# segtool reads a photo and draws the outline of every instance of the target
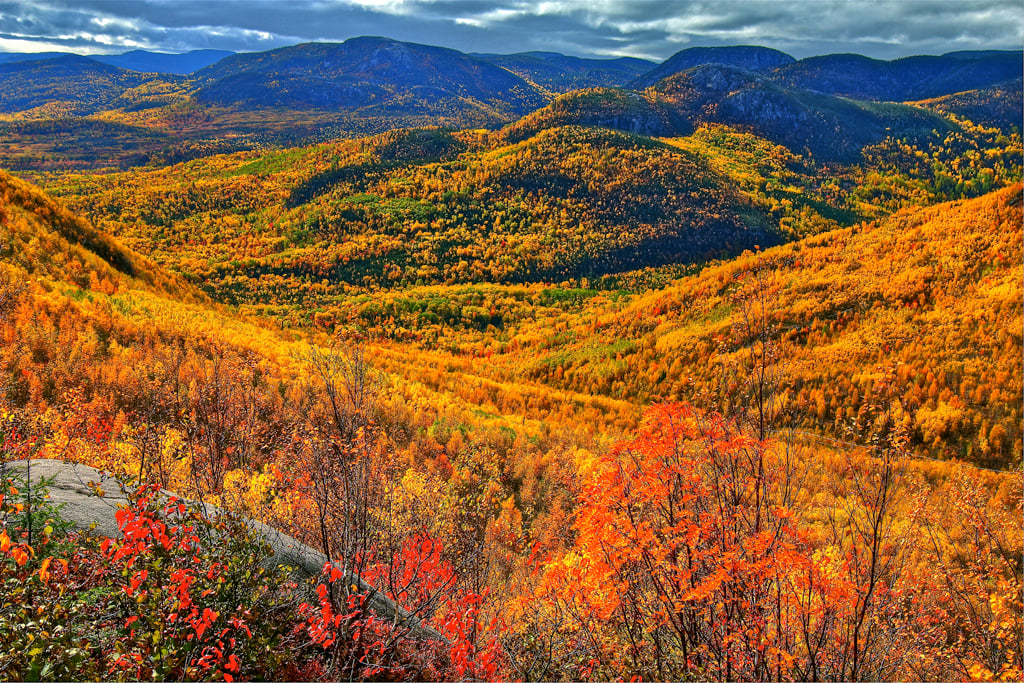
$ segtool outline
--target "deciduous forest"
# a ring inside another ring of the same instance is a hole
[[[661,64],[639,60],[586,60],[547,53],[488,55],[367,38],[232,55],[186,74],[146,73],[73,55],[0,64],[0,571],[0,680],[1020,680],[1024,674],[1024,560],[1022,474],[1024,285],[1020,52],[872,62],[878,89],[836,78],[854,55],[799,60],[761,47],[682,52]],[[76,495],[108,510],[90,525],[57,479],[32,473],[45,460],[77,473]],[[288,561],[279,536],[314,559],[312,573]]]

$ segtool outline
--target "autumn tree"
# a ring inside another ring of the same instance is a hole
[[[746,434],[720,415],[705,416],[688,406],[668,404],[652,408],[636,438],[620,443],[610,454],[581,463],[585,482],[575,524],[576,542],[569,554],[544,568],[547,606],[569,617],[578,637],[592,642],[590,668],[608,676],[637,676],[658,678],[769,679],[789,675],[789,654],[781,650],[783,618],[779,611],[784,575],[808,561],[790,511],[778,501],[778,492],[785,489],[783,468],[768,444]]]

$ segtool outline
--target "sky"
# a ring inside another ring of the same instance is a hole
[[[454,48],[466,52],[512,52],[546,50],[587,57],[633,56],[660,61],[686,47],[751,44],[773,47],[799,57],[848,51],[882,59],[974,49],[1020,49],[1024,43],[1024,2],[1018,0],[193,0],[0,0],[0,52],[64,51],[82,53],[118,53],[134,49],[174,52],[211,48],[238,51],[260,51],[307,41],[339,42],[354,36],[373,35]]]

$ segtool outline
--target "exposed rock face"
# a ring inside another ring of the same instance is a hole
[[[49,502],[58,506],[63,505],[60,514],[63,519],[72,523],[77,530],[91,530],[105,537],[116,538],[121,536],[115,520],[115,511],[127,504],[127,499],[116,480],[94,468],[83,465],[55,460],[20,460],[0,464],[0,477],[12,473],[22,476],[29,472],[32,485],[37,486],[42,479],[53,479],[49,486]],[[270,526],[251,519],[245,521],[272,549],[272,554],[265,559],[264,564],[271,567],[285,566],[292,568],[294,578],[300,581],[319,576],[327,560],[323,554]],[[356,584],[370,596],[369,609],[380,617],[398,625],[412,626],[413,636],[444,640],[443,636],[435,630],[420,623],[418,619],[357,577],[348,577],[349,581]],[[214,506],[202,504],[206,514],[212,518],[223,511]],[[97,495],[92,487],[98,483],[106,494],[102,497]]]

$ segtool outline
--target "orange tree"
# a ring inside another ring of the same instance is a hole
[[[794,659],[783,645],[797,605],[787,599],[790,576],[812,563],[787,504],[792,487],[790,467],[762,441],[749,437],[719,415],[703,416],[686,405],[668,404],[652,408],[636,438],[620,444],[606,457],[585,458],[581,465],[582,487],[575,525],[576,544],[563,558],[545,564],[530,611],[538,620],[556,613],[572,636],[559,647],[577,660],[560,664],[577,676],[637,676],[662,679],[785,679]]]

